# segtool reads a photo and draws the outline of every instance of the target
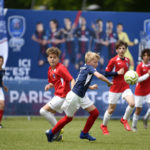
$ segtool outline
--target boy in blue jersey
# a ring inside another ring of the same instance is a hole
[[[53,140],[54,135],[59,131],[68,123],[72,120],[75,113],[79,108],[80,106],[84,109],[88,111],[90,114],[90,116],[88,118],[84,128],[81,132],[80,137],[80,139],[87,139],[90,141],[94,141],[97,139],[93,137],[88,133],[95,121],[99,115],[99,112],[93,103],[85,94],[88,89],[88,88],[93,90],[98,88],[99,87],[95,84],[90,86],[91,81],[94,74],[98,79],[99,79],[107,83],[110,87],[112,84],[108,79],[98,72],[97,72],[96,68],[98,65],[98,64],[100,57],[97,53],[91,52],[87,52],[85,56],[85,63],[80,69],[80,71],[76,80],[76,82],[72,90],[68,93],[64,102],[62,106],[62,108],[65,112],[66,115],[61,119],[59,120],[52,130],[48,130],[48,131],[46,134],[49,142],[52,142]]]
[[[8,88],[4,85],[3,81],[3,77],[5,73],[5,70],[3,69],[2,68],[4,61],[3,56],[0,56],[0,128],[4,128],[3,127],[1,123],[4,111],[5,104],[5,100],[3,90],[4,88],[4,91],[8,92]]]

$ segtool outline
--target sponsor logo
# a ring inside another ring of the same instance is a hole
[[[25,43],[23,38],[22,38],[25,32],[26,27],[25,18],[21,16],[10,16],[8,19],[8,32],[11,37],[9,41],[9,47],[13,49],[13,51],[20,51],[22,46],[25,44],[23,43]]]
[[[53,76],[54,80],[56,78],[54,73]]]

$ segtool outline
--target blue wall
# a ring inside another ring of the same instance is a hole
[[[45,92],[44,87],[47,82],[47,71],[49,66],[47,62],[41,66],[38,65],[39,56],[40,52],[40,44],[31,39],[35,33],[35,29],[37,22],[41,22],[43,25],[45,30],[45,34],[43,38],[48,39],[51,31],[49,28],[49,24],[50,20],[55,19],[59,23],[58,32],[64,27],[64,18],[70,18],[72,24],[76,20],[78,12],[76,11],[44,11],[22,10],[17,10],[9,9],[6,14],[6,22],[8,33],[9,50],[9,54],[6,67],[6,74],[4,78],[4,82],[8,85],[9,91],[6,95],[6,104],[5,115],[39,115],[39,110],[53,95],[53,91]],[[114,33],[116,33],[116,27],[118,23],[122,23],[124,27],[124,30],[128,35],[132,42],[136,37],[139,41],[139,44],[129,48],[134,60],[136,66],[138,62],[138,54],[140,50],[139,46],[141,42],[141,38],[146,38],[144,40],[149,40],[148,34],[144,29],[144,24],[150,17],[150,13],[139,13],[125,12],[127,13],[119,12],[99,12],[82,12],[82,16],[86,19],[86,25],[89,30],[93,33],[92,24],[96,24],[96,19],[102,19],[103,23],[103,30],[105,35],[106,29],[106,21],[112,21],[114,28]],[[88,91],[88,95],[94,102],[100,113],[102,117],[108,105],[108,87],[103,83],[98,81],[99,89],[94,91]],[[125,101],[120,99],[117,106],[116,110],[113,115],[113,117],[117,118],[121,116],[124,112],[127,104],[126,105]],[[102,73],[109,60],[108,51],[108,46],[103,46],[101,50],[101,55],[104,59],[104,64],[102,70],[100,68],[100,64],[97,69]],[[70,62],[68,68],[75,79],[79,70],[75,68],[75,64],[78,63],[76,59],[74,63]],[[62,42],[59,46],[61,50],[65,57],[64,59],[71,59],[71,55],[68,55],[65,46],[65,42]],[[74,40],[75,47],[74,48],[74,58],[76,58],[79,52],[79,48],[78,43],[79,37],[75,35]],[[93,51],[94,47],[94,37],[92,33],[88,39],[88,48]],[[87,115],[86,111],[79,110],[77,115]],[[143,111],[141,115],[145,112],[147,108],[145,103]],[[79,22],[75,29],[80,28],[80,19]],[[47,47],[53,46],[52,44],[48,44]],[[141,31],[144,35],[141,37]],[[133,93],[134,91],[134,87],[132,87]],[[59,37],[60,40],[64,37]]]

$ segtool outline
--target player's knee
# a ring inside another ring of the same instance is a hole
[[[137,115],[140,115],[142,108],[141,107],[137,107],[135,111],[136,116]]]
[[[132,109],[133,108],[135,107],[135,103],[134,102],[130,102],[129,105]]]
[[[39,114],[43,116],[45,113],[45,109],[41,108],[39,112],[41,113]]]
[[[110,108],[108,111],[109,114],[112,114],[113,113],[115,109],[114,108]]]
[[[0,109],[3,110],[5,106],[5,105],[4,101],[0,101]]]

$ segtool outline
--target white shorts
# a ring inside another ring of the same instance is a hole
[[[144,102],[145,101],[150,104],[150,94],[149,94],[145,96],[135,96],[135,107],[142,107]]]
[[[0,100],[4,100],[3,101],[5,100],[3,90],[0,86]]]
[[[62,98],[58,96],[54,96],[48,103],[49,107],[56,111],[57,112],[62,113],[63,111],[61,108],[62,105],[65,99],[66,98]]]
[[[74,92],[70,91],[67,95],[67,96],[62,106],[62,108],[66,114],[67,116],[72,117],[73,117],[76,111],[81,107],[84,109],[85,109],[91,106],[92,104],[93,106],[93,102],[86,96],[85,96],[82,98],[75,94]]]
[[[131,95],[133,95],[132,91],[130,90],[132,89],[126,89],[125,91],[121,93],[117,93],[109,92],[108,101],[109,99],[109,104],[117,104],[117,102],[122,95],[123,100],[126,96]]]

